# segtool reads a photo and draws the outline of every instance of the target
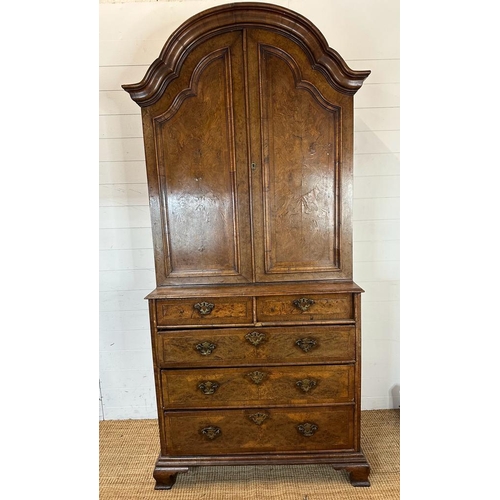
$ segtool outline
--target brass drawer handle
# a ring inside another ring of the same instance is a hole
[[[202,393],[206,395],[210,395],[214,394],[219,387],[219,383],[210,381],[206,381],[198,384],[198,389],[200,389]]]
[[[304,312],[308,310],[315,302],[313,299],[305,298],[301,298],[293,301],[293,305],[299,309]]]
[[[249,333],[245,334],[245,339],[253,345],[258,347],[258,345],[266,340],[266,336],[265,334],[261,332],[254,331]]]
[[[306,337],[306,338],[299,339],[294,343],[306,353],[308,352],[315,347],[316,347],[317,343],[314,339]]]
[[[258,412],[254,414],[248,415],[248,418],[257,425],[262,425],[263,422],[269,417],[269,413],[261,411]]]
[[[306,378],[296,382],[296,386],[300,388],[302,391],[306,393],[317,385],[317,381],[313,379]]]
[[[266,373],[258,371],[254,371],[247,374],[247,375],[255,384],[259,385],[265,378],[267,376]]]
[[[198,310],[198,312],[202,315],[208,315],[211,313],[215,306],[216,305],[208,302],[200,302],[193,305],[194,309]]]
[[[200,343],[195,346],[196,349],[201,355],[206,356],[212,354],[212,352],[216,349],[217,345],[216,344],[209,341],[205,341],[201,343]]]
[[[211,426],[201,429],[201,433],[206,437],[211,440],[212,440],[220,436],[222,433],[220,428],[215,426]]]
[[[315,433],[318,429],[317,425],[313,423],[306,422],[297,426],[297,429],[300,433],[306,437],[310,437],[315,434]]]

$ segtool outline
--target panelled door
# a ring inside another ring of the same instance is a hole
[[[352,99],[333,88],[326,75],[314,68],[310,55],[298,42],[274,32],[256,28],[244,28],[208,38],[191,51],[182,64],[178,77],[171,81],[160,100],[143,110],[144,132],[154,140],[145,142],[158,284],[259,282],[328,279],[352,279],[350,209],[352,159],[349,155],[352,125]]]
[[[143,123],[145,136],[153,136],[153,141],[145,140],[146,156],[150,194],[158,285],[193,283],[235,283],[252,281],[251,232],[248,168],[248,144],[245,112],[245,77],[241,31],[234,31],[211,38],[194,49],[183,62],[179,76],[171,82],[160,100],[153,105],[143,109]]]
[[[341,199],[348,200],[351,193],[350,176],[345,174],[344,157],[348,149],[342,143],[342,129],[353,125],[344,115],[352,116],[349,98],[333,89],[323,74],[314,70],[306,52],[295,42],[283,36],[269,31],[256,29],[248,30],[247,39],[248,52],[249,96],[251,115],[251,161],[260,166],[253,169],[252,188],[252,203],[254,219],[256,281],[312,280],[321,279],[351,279],[351,248],[350,203],[340,204]]]

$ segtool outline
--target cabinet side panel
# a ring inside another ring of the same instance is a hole
[[[161,454],[166,454],[166,444],[163,407],[161,384],[161,375],[158,351],[158,335],[156,317],[156,300],[151,299],[148,300],[150,323],[152,347],[153,365],[155,384],[158,417],[160,440],[161,450]]]
[[[361,424],[361,351],[361,294],[357,292],[354,296],[354,309],[356,325],[356,353],[355,376],[355,385],[356,389],[355,400],[354,443],[356,451],[361,451],[361,432],[360,428]]]

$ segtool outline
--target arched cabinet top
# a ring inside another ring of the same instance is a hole
[[[258,28],[271,30],[297,42],[307,53],[315,69],[322,72],[329,82],[336,90],[345,94],[354,95],[371,72],[369,71],[352,70],[335,50],[329,47],[325,37],[311,22],[301,15],[283,7],[264,3],[242,2],[215,7],[201,12],[184,22],[168,39],[159,56],[148,69],[141,82],[122,86],[139,106],[146,107],[156,103],[162,96],[169,83],[178,76],[182,64],[187,55],[199,44],[212,37],[227,32],[247,28]]]

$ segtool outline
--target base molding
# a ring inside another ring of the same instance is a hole
[[[155,489],[171,489],[175,482],[178,474],[187,472],[189,467],[208,466],[218,465],[222,466],[267,465],[301,465],[326,464],[330,465],[336,470],[347,470],[352,487],[366,487],[370,486],[369,476],[370,472],[370,467],[362,451],[358,452],[349,452],[318,454],[291,453],[270,455],[254,454],[217,456],[177,457],[159,456],[153,473],[156,484]]]

